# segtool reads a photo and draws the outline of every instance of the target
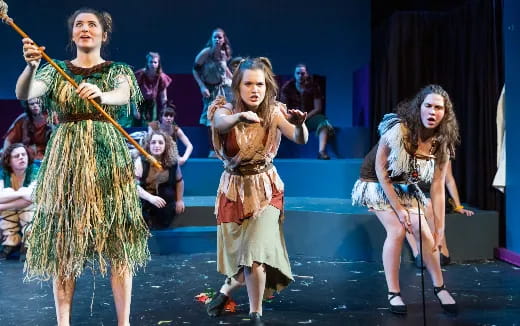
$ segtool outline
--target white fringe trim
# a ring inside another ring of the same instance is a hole
[[[384,117],[378,128],[378,129],[381,134],[381,141],[388,145],[390,149],[390,153],[388,157],[388,169],[390,178],[409,174],[410,161],[412,160],[412,156],[405,149],[403,137],[403,126],[396,114],[387,114]],[[427,183],[431,183],[433,179],[435,163],[433,159],[429,160],[417,159],[417,161],[419,172],[419,179]]]
[[[377,182],[368,182],[357,180],[353,188],[351,196],[353,206],[363,206],[377,210],[384,210],[390,207],[390,203],[381,185]],[[408,191],[408,184],[393,184],[394,189],[401,202],[404,206],[413,206],[413,202],[415,201],[415,197]],[[428,201],[423,192],[419,189],[419,201],[421,205],[426,206]]]

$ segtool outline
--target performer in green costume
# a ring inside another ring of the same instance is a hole
[[[55,62],[80,84],[77,90],[48,64],[37,71],[42,53],[29,38],[23,40],[24,57],[28,64],[18,80],[16,89],[18,98],[26,99],[45,95],[53,115],[57,115],[60,124],[51,137],[41,167],[35,192],[36,210],[32,232],[29,238],[26,269],[28,278],[53,279],[58,325],[69,325],[70,309],[76,280],[88,262],[97,265],[102,275],[106,275],[107,265],[111,266],[111,280],[119,325],[129,325],[132,274],[150,258],[147,246],[148,230],[143,220],[133,170],[133,164],[123,138],[115,128],[85,100],[94,98],[115,119],[129,113],[130,103],[141,101],[141,95],[131,69],[126,64],[106,61],[101,56],[101,47],[107,43],[112,29],[112,19],[108,13],[87,9],[79,9],[69,19],[70,37],[77,50],[76,59]]]

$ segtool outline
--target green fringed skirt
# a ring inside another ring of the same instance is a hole
[[[48,279],[53,276],[68,279],[77,278],[88,263],[98,266],[101,274],[105,275],[109,263],[114,268],[128,268],[132,273],[149,260],[149,252],[147,246],[149,232],[143,220],[140,203],[134,177],[133,163],[123,138],[110,123],[98,121],[85,120],[61,124],[51,137],[39,173],[34,199],[36,206],[32,229],[27,241],[28,248],[26,266],[27,278]]]

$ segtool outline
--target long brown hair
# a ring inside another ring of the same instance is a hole
[[[144,140],[144,149],[148,152],[150,152],[150,143],[154,135],[159,135],[163,137],[165,141],[165,149],[159,160],[163,167],[171,167],[177,162],[177,158],[175,154],[175,149],[174,151],[175,146],[172,137],[167,134],[161,130],[153,130],[149,132]]]
[[[232,50],[229,39],[228,39],[227,35],[223,29],[221,28],[215,28],[212,32],[210,36],[210,38],[206,44],[206,47],[210,48],[210,54],[214,59],[219,60],[223,58],[220,58],[220,54],[213,46],[213,34],[216,32],[222,32],[223,34],[224,42],[221,48],[225,52],[227,57],[224,59],[227,61],[231,59],[232,55]]]
[[[424,87],[410,100],[404,101],[398,104],[396,111],[409,131],[405,136],[405,148],[410,153],[415,153],[418,147],[420,132],[423,127],[421,119],[421,106],[427,96],[431,94],[436,94],[442,96],[444,100],[444,105],[445,111],[444,116],[438,127],[436,128],[434,136],[437,143],[437,148],[435,154],[436,159],[439,163],[443,163],[450,157],[454,157],[455,153],[455,146],[460,143],[458,125],[451,100],[447,92],[441,86],[432,84]]]
[[[256,112],[260,118],[264,119],[264,125],[269,125],[271,121],[272,109],[275,103],[278,91],[278,86],[276,82],[271,63],[267,57],[260,57],[256,58],[249,58],[242,60],[233,75],[232,83],[231,87],[234,95],[233,106],[240,112],[246,111],[247,109],[245,104],[240,96],[240,86],[245,70],[260,70],[264,72],[265,77],[266,89],[265,98],[259,106]]]

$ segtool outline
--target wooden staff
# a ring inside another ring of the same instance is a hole
[[[118,124],[97,102],[92,99],[88,99],[88,102],[94,106],[96,110],[97,110],[126,138],[139,152],[145,156],[148,161],[158,169],[162,169],[161,165],[153,156],[148,153]],[[29,38],[29,36],[18,26],[14,23],[13,19],[8,16],[7,13],[8,6],[4,1],[0,0],[0,17],[3,21],[9,25],[24,38]],[[58,73],[62,76],[77,89],[79,85],[68,74],[64,72],[62,68],[57,65],[44,51],[40,50],[43,58],[51,65],[56,69]],[[33,44],[40,48],[36,43]]]

